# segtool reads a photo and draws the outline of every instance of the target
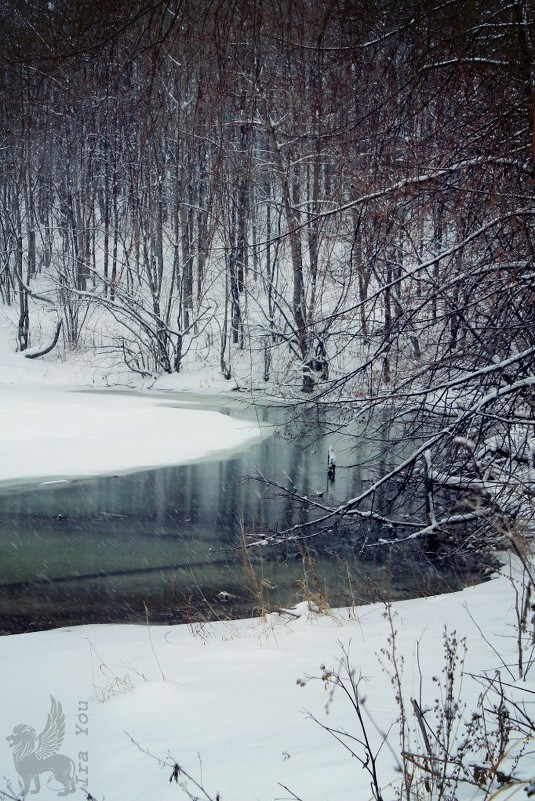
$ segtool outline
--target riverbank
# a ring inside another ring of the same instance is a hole
[[[367,728],[385,798],[393,798],[400,777],[397,769],[400,753],[393,657],[400,672],[406,710],[411,718],[411,748],[421,748],[416,722],[409,711],[412,696],[427,710],[426,722],[433,726],[445,702],[454,710],[456,736],[462,736],[464,724],[481,705],[477,698],[500,669],[513,684],[518,662],[514,629],[515,580],[505,575],[459,593],[397,603],[388,608],[381,604],[317,613],[304,603],[284,614],[272,614],[257,620],[173,626],[88,626],[0,638],[2,733],[0,740],[0,773],[15,792],[18,786],[12,749],[4,738],[25,722],[40,733],[44,728],[52,697],[62,705],[66,733],[60,751],[74,760],[78,790],[88,790],[98,801],[144,801],[148,798],[175,799],[183,795],[171,780],[175,761],[207,790],[203,795],[179,772],[177,778],[195,797],[239,801],[298,798],[310,801],[365,801],[372,796],[369,773],[323,728],[328,725],[359,737],[358,720],[348,698],[328,678],[347,652],[365,702]],[[528,758],[515,765],[511,752],[506,764],[519,782],[530,779]],[[445,672],[449,650],[454,652],[452,696],[447,702],[448,682]],[[461,781],[455,798],[477,798],[476,788]],[[524,782],[510,786],[506,798],[524,798]],[[535,690],[530,672],[520,691]],[[53,790],[42,790],[41,798],[55,798]],[[356,740],[350,746],[363,754]],[[470,758],[485,759],[477,751]]]
[[[111,392],[79,391],[64,387],[20,383],[14,386],[3,386],[0,395],[0,418],[2,422],[2,460],[0,464],[0,484],[15,484],[37,479],[47,481],[113,474],[191,462],[203,458],[247,446],[262,438],[262,428],[254,423],[236,419],[211,411],[188,408],[188,400],[170,402],[157,396]]]

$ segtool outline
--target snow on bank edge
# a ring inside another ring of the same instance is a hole
[[[268,435],[258,424],[232,418],[218,412],[173,406],[169,399],[164,401],[159,397],[71,390],[41,386],[2,386],[0,393],[0,440],[2,447],[2,459],[0,463],[0,481],[15,484],[30,478],[56,478],[96,476],[180,464],[246,447]]]
[[[169,783],[171,769],[142,753],[127,735],[167,762],[176,759],[214,795],[219,792],[223,801],[269,801],[288,797],[280,783],[306,801],[366,801],[371,795],[367,774],[309,715],[323,722],[355,732],[354,715],[340,693],[335,693],[329,705],[330,689],[320,680],[299,684],[296,680],[321,675],[321,666],[334,667],[346,648],[361,679],[367,707],[374,719],[369,732],[378,743],[378,731],[389,731],[394,752],[398,747],[395,719],[398,714],[385,653],[391,626],[382,604],[334,611],[331,615],[312,614],[305,603],[295,609],[299,617],[270,615],[267,619],[160,627],[128,626],[88,626],[0,638],[0,658],[4,675],[1,689],[0,775],[17,785],[11,750],[4,738],[23,721],[42,731],[50,706],[50,694],[62,703],[67,722],[63,752],[81,761],[77,773],[81,787],[86,776],[91,794],[107,801],[141,801],[182,797],[177,786]],[[515,666],[514,587],[506,575],[457,593],[396,603],[391,606],[406,699],[417,697],[422,705],[431,707],[440,693],[444,675],[443,643],[445,631],[467,641],[463,684],[455,683],[468,718],[475,709],[481,685],[469,676],[491,675],[505,664]],[[393,754],[383,747],[379,761],[383,784],[397,780]],[[524,797],[522,784],[517,786],[506,797]],[[534,689],[530,675],[523,687]],[[392,786],[383,797],[394,798]],[[467,797],[474,797],[474,789],[469,787]]]

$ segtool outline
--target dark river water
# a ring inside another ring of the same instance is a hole
[[[282,407],[254,406],[237,399],[208,400],[187,395],[188,409],[194,399],[199,408],[216,409],[225,414],[258,420],[266,425],[262,442],[215,459],[175,467],[53,484],[27,483],[22,486],[0,486],[0,631],[6,633],[96,622],[139,622],[170,623],[252,615],[307,599],[336,606],[451,591],[480,579],[477,575],[447,561],[437,561],[421,543],[406,550],[382,547],[363,550],[362,541],[385,534],[367,523],[354,523],[330,537],[324,534],[305,543],[242,549],[241,544],[308,519],[311,512],[306,502],[292,502],[255,478],[259,473],[285,487],[295,487],[302,495],[337,504],[359,492],[399,458],[399,450],[390,448],[392,425],[387,415],[371,426],[370,420],[354,421],[342,436],[312,409],[297,416]],[[336,450],[337,466],[335,482],[327,480],[327,448]],[[169,402],[180,407],[180,395],[169,395]],[[411,516],[411,502],[405,501],[405,515]]]

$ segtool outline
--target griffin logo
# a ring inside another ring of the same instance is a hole
[[[65,796],[75,791],[75,766],[73,760],[64,755],[57,753],[63,742],[65,731],[65,717],[60,703],[51,696],[51,707],[45,727],[38,737],[34,728],[25,723],[15,726],[12,734],[6,738],[9,744],[13,749],[13,758],[15,767],[21,778],[23,783],[22,795],[29,793],[32,780],[35,788],[30,793],[39,793],[41,788],[41,775],[47,773],[51,774],[47,779],[47,785],[49,789],[60,789],[50,787],[50,781],[55,780],[61,787],[57,796]]]

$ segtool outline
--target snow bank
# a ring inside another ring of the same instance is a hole
[[[395,721],[398,712],[384,654],[391,628],[382,604],[336,611],[331,615],[311,614],[303,603],[289,616],[272,614],[268,619],[161,627],[131,626],[88,626],[0,638],[0,659],[2,666],[0,746],[0,775],[18,788],[12,750],[5,738],[22,722],[33,726],[38,734],[44,729],[52,697],[61,703],[65,719],[65,738],[60,751],[74,759],[79,787],[88,789],[100,801],[141,801],[187,797],[170,779],[174,759],[204,784],[213,799],[218,791],[223,801],[261,801],[297,797],[311,801],[364,801],[371,797],[369,777],[341,746],[309,717],[309,712],[326,724],[356,732],[355,715],[341,693],[335,693],[327,713],[330,690],[321,680],[305,681],[309,675],[320,676],[320,666],[335,667],[345,647],[362,678],[362,693],[373,719],[369,734],[377,745],[378,731],[390,731],[390,745],[399,753]],[[493,675],[496,669],[515,662],[515,635],[510,625],[514,594],[510,581],[504,577],[455,594],[401,602],[392,606],[405,693],[430,706],[441,691],[444,628],[468,640],[462,696],[469,719],[482,686],[467,673]],[[383,747],[379,764],[383,784],[398,780],[393,754]],[[162,765],[139,750],[130,737],[166,763]],[[49,801],[57,794],[45,788],[37,798]],[[506,797],[525,797],[521,784]],[[394,798],[394,789],[390,786],[383,797]],[[292,796],[279,785],[283,784],[297,795]],[[485,640],[479,635],[478,626],[485,630]],[[467,788],[469,798],[474,797],[474,788]]]
[[[61,361],[55,352],[42,359],[30,360],[15,351],[15,309],[3,307],[0,311],[0,438],[2,458],[0,462],[0,482],[15,484],[37,479],[45,480],[113,474],[148,468],[181,464],[247,447],[260,439],[265,432],[256,424],[237,420],[214,411],[187,408],[188,402],[182,398],[180,404],[157,394],[94,388],[105,386],[110,377],[104,367],[91,362],[91,354],[75,353],[69,361]],[[192,383],[180,375],[169,386],[161,385],[163,389],[182,389],[188,387],[207,392],[215,387],[201,377]],[[135,375],[128,373],[135,387]]]
[[[14,483],[37,477],[50,479],[100,475],[189,462],[200,458],[250,445],[261,437],[262,429],[256,424],[237,420],[216,412],[185,408],[156,397],[124,393],[71,391],[37,385],[15,385],[0,387],[0,439],[2,446],[2,459],[0,463],[0,481]]]

